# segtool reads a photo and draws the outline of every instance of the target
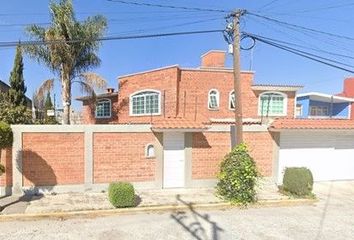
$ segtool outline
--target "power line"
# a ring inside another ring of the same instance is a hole
[[[110,2],[120,3],[124,4],[142,6],[153,7],[166,8],[175,9],[192,10],[199,11],[218,12],[228,13],[232,11],[230,11],[219,9],[200,8],[194,7],[188,7],[169,5],[154,4],[148,3],[143,3],[132,1],[114,0],[106,0]]]
[[[285,44],[298,47],[305,49],[311,50],[324,53],[331,55],[345,58],[354,59],[354,56],[352,56],[341,54],[336,53],[320,49],[311,47],[305,46],[298,44],[284,41],[259,35],[254,34],[246,33],[247,35],[252,36],[258,37],[264,39],[279,43]]]
[[[223,30],[205,30],[201,31],[198,31],[180,32],[162,33],[158,34],[140,35],[122,36],[118,36],[104,37],[92,40],[93,39],[76,39],[67,41],[63,40],[38,41],[21,41],[21,45],[27,46],[40,45],[47,45],[65,43],[76,43],[88,41],[104,41],[121,40],[134,39],[153,38],[170,36],[187,35],[201,34],[212,33],[221,33],[225,31]],[[0,42],[0,47],[14,47],[18,45],[18,41],[13,41],[9,42]]]
[[[279,0],[273,0],[269,2],[260,7],[258,11],[262,10],[270,6]]]
[[[266,44],[283,50],[294,54],[311,60],[331,67],[345,71],[352,73],[354,73],[354,70],[351,70],[347,68],[334,64],[332,63],[337,63],[344,66],[348,66],[352,68],[354,68],[354,66],[350,65],[344,64],[340,62],[326,58],[313,54],[309,53],[296,49],[292,48],[266,40],[256,36],[252,36],[252,34],[247,35],[249,36],[253,39]]]
[[[247,10],[246,14],[247,14],[261,18],[269,21],[277,23],[283,25],[304,30],[322,34],[330,36],[344,39],[354,41],[354,38],[352,37],[341,35],[336,34],[322,31],[311,28],[306,27],[282,21],[265,16],[254,13],[248,12]]]
[[[354,5],[353,1],[352,3],[346,3],[334,5],[329,5],[331,6],[317,8],[304,10],[300,11],[296,11],[296,13],[303,13],[319,11],[334,9],[339,8],[352,6]]]

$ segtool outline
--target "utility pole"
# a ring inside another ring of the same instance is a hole
[[[234,18],[233,19],[233,62],[234,82],[235,104],[235,119],[236,145],[237,145],[243,142],[243,132],[242,111],[241,82],[240,50],[240,20],[241,16],[245,13],[245,10],[238,9],[230,16]]]

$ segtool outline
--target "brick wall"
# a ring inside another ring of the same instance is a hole
[[[216,178],[216,175],[219,170],[219,165],[225,155],[230,152],[230,133],[222,132],[217,133],[215,132],[207,132],[203,133],[193,133],[192,166],[192,179],[212,179]],[[260,172],[264,176],[272,176],[273,152],[273,138],[269,132],[244,132],[244,140],[249,148],[250,154],[254,159]]]
[[[44,186],[68,184],[80,184],[84,183],[84,133],[23,133],[22,141],[23,139],[23,178],[24,186]]]
[[[1,156],[0,160],[1,164],[5,167],[5,173],[1,176],[0,177],[0,185],[1,187],[8,186],[12,186],[12,149],[10,148],[6,148],[8,149],[1,149]]]
[[[220,132],[221,133],[208,132],[203,133],[193,133],[192,166],[192,179],[215,179],[217,173],[219,169],[219,165],[224,156],[230,151],[230,133]]]
[[[84,100],[83,103],[82,110],[83,120],[83,124],[113,124],[118,122],[118,115],[120,107],[118,103],[118,98],[117,96],[113,96],[111,97],[107,97],[104,99],[110,99],[112,108],[111,118],[95,118],[95,105],[92,101],[88,100]]]
[[[120,78],[119,98],[120,112],[118,121],[121,123],[133,122],[136,123],[149,123],[155,120],[161,119],[165,117],[175,117],[177,113],[178,96],[177,92],[177,88],[179,76],[179,67],[172,67],[158,70],[139,74],[126,77]],[[161,92],[161,115],[155,116],[129,116],[129,98],[132,93],[146,89],[157,90]]]
[[[267,177],[272,175],[273,153],[273,144],[274,142],[272,137],[270,133],[268,132],[245,132],[244,135],[244,141],[247,145],[249,149],[250,154],[254,159],[257,165],[257,167],[260,172],[263,176]]]
[[[133,182],[154,181],[155,175],[156,162],[155,158],[145,158],[145,146],[150,143],[154,143],[156,139],[153,133],[94,133],[93,141],[94,143],[93,153],[94,163],[94,183],[108,183],[114,181],[129,181]]]

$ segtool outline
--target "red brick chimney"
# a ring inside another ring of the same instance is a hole
[[[344,80],[343,95],[346,97],[354,97],[354,77],[349,77]]]
[[[225,61],[226,53],[225,51],[217,50],[211,50],[201,56],[201,68],[224,68],[225,66]]]

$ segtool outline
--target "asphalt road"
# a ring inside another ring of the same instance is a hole
[[[200,240],[237,239],[307,239],[354,239],[354,182],[345,183],[329,183],[317,186],[317,195],[320,201],[313,206],[259,208],[206,211],[190,210],[183,212],[174,212],[159,214],[124,215],[90,219],[48,220],[17,222],[0,222],[0,239],[14,240],[25,239],[48,239],[52,240],[79,239],[106,239],[110,240],[133,239],[161,239],[165,240],[172,239],[196,239]]]

